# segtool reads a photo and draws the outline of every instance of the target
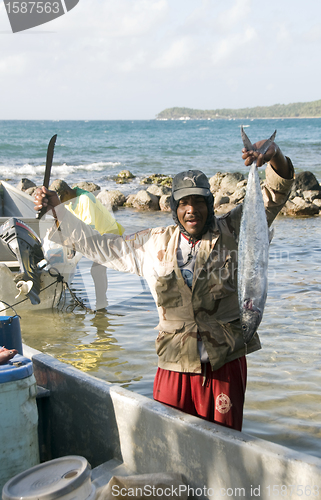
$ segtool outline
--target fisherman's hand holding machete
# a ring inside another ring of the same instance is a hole
[[[35,204],[34,208],[37,212],[43,209],[45,213],[49,211],[54,211],[55,207],[61,204],[61,202],[56,192],[48,189],[44,186],[40,187],[42,188],[37,188],[35,192],[34,199],[34,204]]]
[[[50,140],[47,150],[46,162],[44,178],[43,185],[44,187],[48,188],[49,184],[51,170],[53,159],[54,149],[57,137],[56,133]],[[42,206],[38,211],[36,217],[39,221],[46,212],[46,210],[44,206]]]
[[[41,218],[47,211],[52,210],[54,215],[54,208],[61,203],[59,198],[55,191],[51,191],[48,189],[55,145],[57,137],[56,133],[50,140],[47,151],[46,164],[45,171],[44,180],[42,188],[37,188],[34,195],[34,209],[38,212],[36,216],[37,219],[41,219]]]

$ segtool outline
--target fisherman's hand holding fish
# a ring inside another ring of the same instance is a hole
[[[276,131],[268,141],[259,141],[252,145],[242,127],[241,132],[244,145],[242,158],[247,166],[251,166],[248,179],[246,195],[244,200],[240,228],[238,250],[238,295],[241,321],[244,343],[248,344],[255,334],[262,319],[267,294],[268,276],[268,261],[269,245],[272,237],[267,226],[269,226],[259,178],[257,168],[269,162],[274,171],[281,177],[285,179],[292,179],[293,175],[292,165],[283,154],[279,147],[274,141]]]
[[[251,166],[254,161],[257,167],[262,167],[265,163],[269,162],[275,171],[282,177],[288,179],[292,179],[292,171],[286,158],[279,147],[275,142],[271,142],[271,144],[265,154],[260,153],[259,150],[266,142],[266,140],[261,140],[252,145],[254,149],[249,151],[245,146],[242,150],[242,157],[246,166]]]

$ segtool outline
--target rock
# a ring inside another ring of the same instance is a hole
[[[218,191],[219,191],[222,179],[226,175],[219,172],[217,173],[209,179],[210,189],[213,194],[214,194]]]
[[[159,198],[151,193],[149,193],[144,190],[142,190],[137,193],[135,198],[132,203],[134,208],[141,210],[159,210]]]
[[[20,182],[18,183],[17,188],[18,189],[22,191],[26,191],[28,189],[33,187],[36,188],[36,184],[28,179],[26,178],[22,178]]]
[[[289,200],[291,200],[296,197],[298,197],[296,196],[302,197],[302,192],[303,191],[294,189],[294,187],[293,185],[289,195]]]
[[[92,182],[82,181],[72,185],[72,188],[78,187],[79,188],[85,190],[89,192],[96,193],[94,192],[100,191],[101,187],[96,184]]]
[[[243,186],[236,189],[236,190],[230,197],[230,203],[238,204],[243,201],[244,198],[246,193],[246,187]]]
[[[313,204],[316,205],[320,210],[321,208],[321,199],[319,198],[317,198],[313,200]]]
[[[315,215],[319,213],[319,208],[315,204],[307,202],[302,197],[296,197],[292,200],[288,200],[285,206],[282,210],[281,213],[285,215],[296,216],[300,217],[301,216],[311,216]]]
[[[25,190],[25,193],[31,196],[33,196],[33,195],[37,188],[38,187],[34,186],[32,187],[31,187]]]
[[[304,191],[311,190],[321,190],[321,187],[319,183],[313,173],[308,171],[304,171],[297,174],[294,181],[293,190],[300,190]]]
[[[219,216],[227,213],[234,209],[236,206],[235,204],[231,203],[226,203],[214,208],[215,209],[215,215]]]
[[[132,207],[133,205],[133,203],[136,197],[136,194],[130,194],[132,195],[128,195],[127,197],[124,205],[128,207]]]
[[[153,184],[147,188],[147,192],[159,197],[159,198],[164,195],[170,195],[171,193],[171,188],[168,188],[170,187],[154,184]]]
[[[165,186],[171,187],[172,183],[172,177],[167,176],[162,174],[153,174],[141,180],[141,184],[157,184]]]
[[[159,206],[161,211],[166,211],[170,212],[171,211],[170,202],[171,195],[167,194],[168,195],[164,194],[166,195],[161,196],[159,200]]]
[[[214,200],[214,206],[217,207],[223,204],[225,204],[229,203],[230,199],[229,197],[219,190],[215,195]]]
[[[209,180],[211,193],[215,194],[218,190],[228,195],[234,193],[238,186],[238,183],[245,181],[243,174],[239,173],[223,173],[219,172],[212,176]]]
[[[320,199],[321,197],[321,191],[319,190],[309,190],[305,191],[302,191],[302,195],[305,200],[306,201],[310,202],[314,202],[315,199]]]
[[[97,199],[110,210],[117,210],[119,206],[123,206],[126,201],[126,197],[118,190],[114,190],[106,191],[108,190],[104,190],[97,194]]]
[[[116,179],[120,179],[129,180],[135,178],[135,176],[128,170],[123,170],[119,172],[116,178]]]
[[[228,194],[233,194],[236,189],[239,182],[244,180],[244,178],[243,174],[237,172],[235,173],[226,173],[223,178],[220,185],[220,190]]]
[[[136,177],[128,170],[121,170],[123,171],[119,172],[115,179],[116,183],[119,184],[124,184],[129,182],[131,182],[129,181]]]
[[[64,190],[69,188],[69,185],[64,181],[60,179],[56,179],[50,184],[49,189],[57,192],[58,196],[60,196]]]
[[[241,181],[237,183],[236,188],[238,189],[242,187],[246,187],[247,183],[247,179],[245,179],[241,180]]]

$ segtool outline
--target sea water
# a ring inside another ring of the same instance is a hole
[[[242,172],[245,176],[248,170],[241,159],[240,125],[244,124],[251,141],[269,137],[277,128],[277,141],[283,152],[291,158],[297,172],[311,170],[321,182],[320,148],[321,119],[286,120],[176,121],[118,121],[101,122],[0,121],[0,178],[16,184],[24,176],[38,184],[42,183],[47,145],[51,136],[58,133],[51,179],[62,178],[70,184],[83,180],[96,182],[102,189],[119,189],[125,194],[139,191],[142,177],[155,173],[174,174],[184,169],[197,168],[211,176],[218,172]],[[243,430],[253,435],[321,457],[321,400],[320,396],[321,378],[320,361],[321,305],[321,221],[319,217],[296,219],[281,216],[274,222],[275,232],[270,249],[268,297],[262,322],[259,329],[263,349],[248,356],[248,385],[246,395]],[[21,317],[22,338],[25,343],[91,374],[152,398],[152,386],[157,364],[154,344],[157,333],[154,329],[158,322],[156,307],[144,281],[138,277],[108,270],[108,309],[95,313],[95,292],[90,272],[91,264],[87,259],[81,259],[72,288],[89,309],[31,311]],[[163,212],[139,212],[122,208],[113,214],[129,233],[144,228],[171,224],[171,215]],[[130,184],[116,185],[115,177],[122,169],[129,169],[136,177]]]

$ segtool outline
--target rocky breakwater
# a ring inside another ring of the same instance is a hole
[[[120,207],[131,207],[137,210],[155,210],[170,211],[170,200],[172,177],[160,174],[154,174],[139,181],[142,187],[137,193],[126,196],[119,189],[109,190],[101,190],[99,186],[91,182],[81,182],[73,185],[94,193],[99,200],[111,210],[115,211]],[[303,171],[296,175],[293,187],[287,203],[280,213],[287,216],[300,217],[314,216],[321,214],[321,187],[314,174],[308,171]],[[214,204],[215,212],[218,216],[227,213],[244,200],[246,189],[247,179],[240,173],[224,173],[218,172],[209,179],[211,191],[214,196]],[[130,182],[135,176],[130,172],[126,170],[120,172],[115,179],[116,183],[123,184]],[[31,195],[37,186],[27,179],[22,179],[17,187]],[[60,181],[56,180],[51,184],[50,189],[57,190]],[[262,185],[265,179],[261,179]]]
[[[304,171],[297,174],[288,200],[281,212],[282,215],[297,217],[302,217],[313,216],[321,214],[321,187],[314,174],[308,171]],[[245,196],[247,180],[241,173],[216,173],[210,180],[211,191],[214,196],[214,206],[216,215],[222,215],[233,209],[236,205],[243,202]],[[264,184],[264,179],[262,179],[260,184]]]

